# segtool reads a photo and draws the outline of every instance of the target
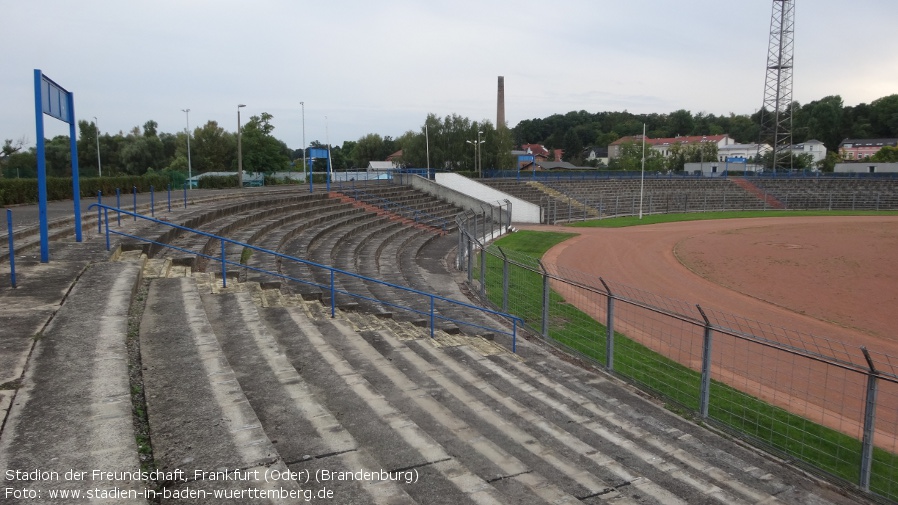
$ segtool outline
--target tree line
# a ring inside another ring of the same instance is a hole
[[[540,143],[551,149],[564,149],[566,161],[582,164],[585,149],[595,146],[604,147],[623,137],[641,135],[644,123],[649,138],[667,138],[679,136],[729,134],[737,143],[757,143],[760,139],[760,111],[750,115],[717,115],[701,112],[694,114],[683,109],[667,114],[634,114],[626,111],[590,113],[582,110],[553,115],[546,118],[521,121],[513,130],[515,144]],[[845,106],[840,95],[829,96],[803,105],[797,102],[792,103],[793,142],[797,144],[814,139],[821,141],[834,158],[827,161],[832,164],[838,158],[837,149],[842,140],[848,138],[898,138],[898,94],[880,98],[868,104],[864,103],[854,106]]]
[[[497,127],[488,120],[475,121],[454,113],[443,117],[428,113],[422,125],[395,138],[374,133],[331,147],[331,161],[335,170],[367,167],[370,161],[380,161],[402,150],[395,161],[408,167],[427,167],[457,171],[475,171],[478,152],[484,168],[512,169],[516,161],[511,154],[513,147],[528,143],[542,144],[550,150],[563,149],[565,161],[584,166],[586,150],[591,147],[606,147],[619,138],[642,134],[644,124],[650,138],[727,134],[739,143],[757,143],[760,135],[760,111],[750,115],[694,113],[682,109],[666,114],[634,114],[626,111],[589,113],[583,110],[522,121],[513,128]],[[126,133],[101,133],[98,140],[96,124],[83,120],[78,123],[78,162],[81,175],[96,176],[101,166],[103,175],[138,175],[163,172],[186,174],[188,170],[187,133],[183,131],[173,133],[159,132],[157,122],[150,120]],[[797,102],[792,103],[794,143],[815,139],[824,143],[830,153],[826,162],[830,167],[838,160],[837,147],[844,138],[898,138],[898,98],[897,94],[854,106],[845,106],[840,95],[830,96],[802,105]],[[251,117],[242,130],[243,168],[248,172],[302,171],[302,149],[292,149],[274,136],[273,115],[263,113]],[[235,172],[237,168],[237,135],[210,121],[190,132],[190,163],[194,174],[217,171]],[[24,149],[24,142],[6,139],[0,154],[3,178],[36,178],[36,154],[34,148]],[[46,141],[47,175],[63,177],[72,175],[68,136],[59,136]],[[647,167],[675,168],[685,162],[711,158],[713,153],[684,147],[671,161],[647,159]],[[316,140],[310,143],[310,148],[327,146]],[[631,168],[625,163],[613,168]],[[98,141],[100,154],[99,164],[97,156]]]

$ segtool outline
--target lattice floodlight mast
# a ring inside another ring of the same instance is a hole
[[[773,147],[772,157],[774,170],[791,168],[792,120],[792,100],[794,41],[794,0],[773,0],[763,106],[760,112],[761,128],[761,144],[768,143]]]

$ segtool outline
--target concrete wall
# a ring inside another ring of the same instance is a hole
[[[484,211],[480,205],[485,202],[495,207],[507,200],[511,203],[511,221],[519,223],[539,223],[539,206],[504,193],[457,174],[449,174],[437,173],[435,182],[418,175],[396,174],[393,179],[400,184],[406,184],[420,190],[443,199],[465,209],[470,209],[479,213]]]
[[[898,163],[868,162],[857,162],[855,163],[837,163],[834,168],[834,173],[898,173]],[[871,166],[873,169],[871,172]]]
[[[540,223],[540,210],[539,206],[495,189],[463,176],[451,173],[435,173],[436,182],[427,181],[444,190],[449,190],[471,200],[493,204],[507,200],[512,203],[512,222],[523,223]],[[479,210],[479,202],[474,206],[467,205],[464,207]]]

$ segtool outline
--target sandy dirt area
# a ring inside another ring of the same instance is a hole
[[[736,314],[749,320],[769,323],[771,327],[795,330],[799,342],[817,353],[840,356],[847,350],[853,363],[865,363],[859,347],[866,346],[884,364],[888,354],[898,364],[898,269],[898,217],[888,216],[855,217],[812,217],[758,218],[686,222],[612,229],[596,228],[563,228],[581,234],[549,250],[544,261],[680,301],[689,306],[698,304],[716,314]],[[782,351],[746,352],[736,339],[715,339],[714,356],[722,356],[733,365],[717,364],[714,377],[737,387],[751,387],[753,394],[835,428],[856,436],[862,416],[862,388],[866,378],[858,373],[841,375],[833,366],[796,361],[794,372],[781,362]],[[896,408],[879,408],[878,445],[895,448]],[[881,397],[881,407],[898,402],[897,387]],[[523,228],[559,231],[559,227],[529,226]],[[633,334],[642,331],[636,326],[628,328]],[[596,311],[596,307],[583,306],[581,310]],[[655,349],[669,355],[667,349]],[[578,304],[574,296],[568,301]]]

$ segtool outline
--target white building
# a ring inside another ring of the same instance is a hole
[[[800,144],[797,144],[790,146],[790,150],[794,155],[809,154],[813,157],[812,163],[817,163],[824,160],[826,157],[827,152],[826,148],[822,142],[818,140],[812,139]]]

